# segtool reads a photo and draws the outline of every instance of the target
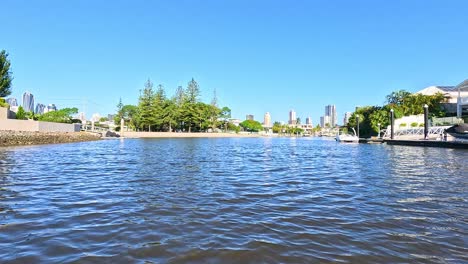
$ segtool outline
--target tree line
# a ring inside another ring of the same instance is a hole
[[[351,116],[347,125],[349,129],[356,127],[356,116],[359,115],[360,129],[360,135],[363,137],[370,137],[378,134],[379,124],[382,129],[388,126],[390,122],[389,115],[391,109],[394,110],[395,119],[405,116],[423,114],[424,111],[423,106],[427,103],[430,116],[433,117],[442,117],[446,115],[442,105],[445,99],[443,93],[438,93],[434,95],[413,94],[404,90],[400,90],[392,93],[386,96],[386,101],[384,106],[371,106],[359,107]]]
[[[172,97],[167,97],[164,87],[160,84],[155,88],[152,81],[149,79],[145,82],[144,88],[140,93],[138,105],[124,105],[121,100],[117,106],[117,112],[114,121],[118,126],[122,118],[130,129],[140,131],[167,131],[171,132],[175,131],[198,132],[220,128],[226,130],[228,127],[228,122],[231,117],[231,110],[227,107],[219,108],[215,91],[210,104],[204,103],[200,101],[200,97],[201,93],[199,84],[192,78],[185,89],[181,86],[178,87],[175,93]]]

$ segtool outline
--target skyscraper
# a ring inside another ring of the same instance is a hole
[[[320,117],[320,126],[323,128],[327,127],[331,127],[331,123],[330,116],[327,115],[325,116]]]
[[[266,112],[264,116],[264,126],[267,127],[271,127],[271,117],[269,112]]]
[[[348,124],[349,120],[351,117],[352,113],[350,112],[346,112],[344,116],[343,123],[343,125],[347,126],[346,125]]]
[[[13,106],[18,106],[17,99],[15,98],[7,98],[6,101],[9,105],[15,107]]]
[[[46,107],[44,104],[39,103],[36,105],[35,112],[37,114],[44,114],[44,111]]]
[[[30,92],[25,92],[23,95],[23,108],[25,112],[34,112],[34,98],[33,94],[29,93]]]
[[[293,110],[292,109],[289,113],[289,122],[287,122],[291,125],[295,125],[297,121],[296,114],[297,113]]]
[[[254,115],[249,114],[247,115],[246,116],[246,120],[252,120],[253,122],[254,118]]]
[[[311,117],[307,117],[306,120],[306,125],[312,126],[312,121]]]
[[[57,111],[57,106],[56,108],[55,104],[49,104],[46,108],[45,106],[44,113],[55,111]]]
[[[337,119],[336,106],[334,105],[327,105],[325,108],[325,116],[329,116],[329,123],[331,127],[335,127],[337,123]]]

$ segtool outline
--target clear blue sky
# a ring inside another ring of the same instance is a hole
[[[215,0],[169,1],[98,1],[93,0],[49,1],[1,0],[2,28],[0,38],[0,49],[8,50],[12,64],[14,96],[19,98],[26,89],[36,96],[36,102],[55,103],[60,107],[73,106],[82,107],[84,98],[89,99],[87,117],[96,112],[105,114],[114,112],[120,96],[126,104],[135,104],[146,79],[151,78],[155,84],[163,84],[170,96],[178,85],[185,86],[193,76],[201,85],[203,101],[209,102],[215,88],[221,104],[231,107],[234,117],[244,119],[246,114],[254,114],[257,120],[262,120],[265,112],[270,111],[273,120],[287,121],[289,110],[294,108],[303,121],[307,115],[317,124],[326,104],[335,104],[341,121],[344,112],[353,110],[355,106],[382,104],[386,95],[395,90],[403,89],[415,91],[431,85],[456,85],[468,77],[468,1],[393,0],[349,1],[318,0],[264,1],[244,0],[222,1]]]

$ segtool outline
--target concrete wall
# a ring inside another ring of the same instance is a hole
[[[28,120],[0,119],[0,130],[22,131],[43,132],[79,132],[81,126],[78,124],[68,124],[47,122],[35,121]]]
[[[2,107],[0,107],[0,120],[3,120],[8,119],[8,115],[9,117],[8,112],[9,112],[8,108]]]

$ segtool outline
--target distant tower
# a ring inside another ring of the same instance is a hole
[[[292,109],[289,113],[289,122],[287,122],[291,125],[295,125],[297,121],[296,114],[297,113],[293,110]]]
[[[18,106],[17,99],[15,98],[10,98],[6,99],[6,101],[9,105],[13,107]]]
[[[328,123],[330,124],[330,127],[335,127],[337,123],[336,105],[327,105],[325,108],[325,116],[329,116],[329,120],[330,119]]]
[[[37,114],[44,114],[46,106],[43,104],[39,103],[36,105],[35,112]]]
[[[246,120],[249,120],[253,121],[254,119],[254,115],[249,114],[247,115],[246,116]]]
[[[306,120],[306,125],[311,126],[312,126],[312,121],[311,117],[307,117]]]
[[[264,126],[267,127],[271,127],[271,117],[269,112],[266,112],[264,116]]]
[[[25,92],[23,95],[23,108],[25,112],[34,112],[34,98],[33,94],[29,93],[30,92]]]
[[[320,118],[320,126],[323,128],[327,127],[327,123],[329,127],[331,127],[331,123],[330,116],[323,116],[321,117]]]
[[[352,113],[350,112],[346,112],[344,116],[343,123],[344,127],[345,126],[349,123],[349,119],[351,118]]]

